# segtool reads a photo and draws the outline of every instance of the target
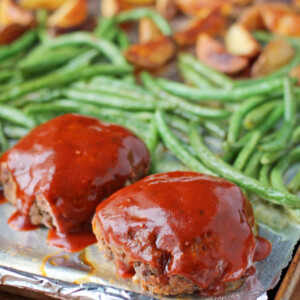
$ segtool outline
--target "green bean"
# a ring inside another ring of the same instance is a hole
[[[284,122],[276,137],[276,139],[268,143],[266,143],[260,146],[261,150],[267,152],[276,152],[282,150],[288,143],[291,137],[295,122],[296,122],[296,106],[292,89],[292,84],[290,78],[285,78],[284,83]]]
[[[6,151],[9,147],[8,141],[7,140],[5,136],[3,130],[1,122],[0,124],[0,149],[1,153]]]
[[[280,151],[272,152],[267,152],[263,154],[261,158],[261,162],[263,165],[267,164],[271,164],[275,162],[286,153],[285,152],[284,150],[278,150]]]
[[[175,136],[169,128],[166,122],[164,113],[161,111],[156,111],[155,115],[156,125],[157,123],[157,128],[162,139],[167,148],[182,162],[192,170],[196,172],[204,173],[209,174],[215,174],[209,170],[185,148],[181,143]]]
[[[237,140],[238,139],[241,127],[242,121],[249,111],[265,102],[266,100],[265,98],[261,97],[254,97],[256,98],[251,98],[244,102],[240,107],[232,116],[230,120],[229,129],[228,128],[227,142],[231,145],[233,145]]]
[[[185,133],[188,133],[189,131],[189,125],[186,121],[179,117],[175,115],[167,114],[165,116],[167,123],[168,124],[175,129],[179,130]]]
[[[79,103],[73,101],[65,100],[56,100],[58,101],[53,101],[49,103],[38,103],[30,104],[24,107],[23,110],[26,114],[33,115],[43,113],[71,113],[76,112],[80,113],[80,112],[87,107],[85,107]],[[96,107],[90,106],[90,107],[91,109]]]
[[[210,88],[214,86],[203,76],[202,76],[198,73],[191,67],[183,64],[184,63],[179,63],[179,69],[181,73],[182,76],[186,82],[191,84],[199,88]]]
[[[300,159],[300,147],[296,148],[291,151],[285,156],[279,160],[275,167],[273,168],[271,172],[270,179],[272,186],[283,192],[288,192],[288,190],[285,185],[283,181],[283,175],[284,173],[290,165],[292,163],[295,161],[299,161]]]
[[[14,70],[0,70],[0,84],[4,83],[8,81],[17,74],[19,73]]]
[[[270,181],[269,183],[269,174],[271,170],[272,165],[271,164],[269,165],[263,165],[261,169],[259,174],[259,178],[260,182],[262,182],[264,184],[269,185]]]
[[[263,135],[267,132],[272,128],[273,128],[276,123],[280,120],[282,116],[284,111],[283,105],[282,103],[276,107],[271,113],[264,123],[263,123],[257,128],[261,133]],[[247,141],[249,140],[251,133],[252,132],[248,132],[247,134],[243,136],[240,140],[233,145],[231,145],[231,148],[234,149],[239,149],[244,146]]]
[[[88,51],[83,53],[77,57],[76,57],[68,62],[66,65],[55,71],[58,72],[65,71],[69,70],[72,70],[82,66],[86,66],[90,64],[90,63],[94,58],[98,56],[98,52],[94,49],[92,49]]]
[[[261,163],[264,164],[271,164],[275,162],[281,157],[285,155],[287,147],[288,148],[292,148],[300,142],[300,130],[297,130],[299,127],[294,130],[290,141],[285,147],[285,149],[279,150],[275,152],[267,152],[262,155],[261,159]],[[269,136],[273,136],[273,139],[276,139],[277,137],[278,132],[275,132]]]
[[[261,152],[257,151],[253,153],[248,162],[246,166],[245,167],[244,171],[245,175],[255,178],[257,177],[257,174],[259,170],[260,161],[262,154]]]
[[[292,140],[292,144],[296,144],[300,142],[300,126],[299,126],[295,128],[293,132],[291,140]]]
[[[150,91],[156,96],[160,98],[162,102],[166,102],[175,106],[191,114],[196,115],[203,118],[209,118],[220,119],[227,118],[230,114],[229,112],[224,110],[205,107],[198,105],[196,105],[186,102],[182,99],[178,97],[173,96],[161,90],[154,79],[147,73],[143,72],[141,75],[141,79],[143,83],[148,89]]]
[[[150,94],[144,91],[141,93],[138,91],[132,90],[131,91],[130,86],[123,85],[127,88],[123,88],[122,89],[121,84],[117,90],[114,86],[108,85],[101,85],[91,82],[87,84],[85,83],[79,83],[74,85],[75,88],[88,88],[88,91],[93,92],[102,93],[133,99],[139,101],[147,100],[148,101],[156,101],[155,97],[154,97]]]
[[[300,189],[300,168],[297,173],[289,184],[288,186],[288,190],[292,193],[297,193]]]
[[[72,49],[61,48],[63,49],[58,49],[40,57],[39,58],[22,60],[18,65],[18,69],[20,69],[22,73],[26,75],[39,74],[46,71],[47,72],[57,68],[65,64],[72,59],[83,53],[82,49]]]
[[[14,124],[24,126],[28,128],[31,128],[35,126],[35,122],[33,118],[24,113],[20,110],[8,105],[1,104],[0,107],[0,119],[10,122]]]
[[[21,96],[38,90],[44,88],[50,88],[65,85],[73,82],[73,81],[85,79],[98,75],[103,74],[107,74],[109,75],[126,73],[131,72],[132,68],[127,65],[96,64],[96,65],[83,67],[79,67],[75,69],[59,73],[44,75],[46,76],[22,83],[14,88],[3,91],[0,95],[0,102],[6,102],[17,98]]]
[[[116,64],[122,64],[126,65],[127,62],[120,50],[112,43],[107,40],[98,38],[88,33],[80,32],[72,33],[58,37],[52,40],[46,44],[46,47],[52,49],[57,47],[75,45],[87,45],[95,48],[102,53],[112,62]]]
[[[49,37],[47,34],[47,30],[46,25],[47,21],[48,13],[46,9],[38,9],[36,13],[36,18],[38,23],[38,27],[37,31],[40,42],[42,43],[46,42]]]
[[[99,20],[98,25],[95,30],[94,32],[97,36],[102,37],[106,35],[106,33],[110,31],[111,29],[111,28],[115,27],[115,23],[114,19],[110,18],[101,18],[103,19]]]
[[[153,156],[154,158],[154,153],[158,144],[159,140],[159,136],[158,131],[156,124],[155,119],[153,118],[150,124],[149,132],[146,139],[146,144],[148,148],[152,158]]]
[[[119,79],[113,78],[106,76],[97,76],[93,78],[92,78],[90,82],[92,84],[100,85],[102,86],[107,85],[105,86],[110,86],[111,88],[116,90],[121,89],[129,91],[133,91],[144,94],[145,95],[149,95],[149,92],[140,86],[136,85],[135,83],[129,82],[124,81]]]
[[[102,38],[107,40],[111,42],[112,42],[118,37],[119,29],[115,26],[113,27],[102,36]]]
[[[229,89],[233,87],[233,80],[227,76],[222,73],[217,71],[198,60],[193,56],[189,54],[183,53],[179,55],[179,61],[183,64],[189,66],[195,70],[195,72],[197,72],[204,76],[209,80],[214,83],[218,86]]]
[[[139,113],[135,113],[113,109],[107,108],[100,108],[94,105],[84,103],[70,100],[65,100],[61,99],[47,103],[38,103],[30,104],[24,107],[24,112],[33,115],[41,113],[58,113],[62,112],[65,113],[76,112],[80,113],[83,112],[87,113],[91,116],[97,117],[102,116],[120,117],[124,118],[127,117],[133,119],[137,119],[141,121],[148,121],[153,119],[153,115],[145,112]]]
[[[277,90],[279,91],[283,86],[283,78],[275,78],[270,82],[266,83],[262,82],[254,87],[250,86],[246,86],[230,90],[208,89],[201,89],[184,85],[184,84],[164,79],[158,79],[158,83],[161,88],[166,91],[178,96],[194,101],[202,101],[213,100],[223,102],[232,102],[239,101],[255,96],[260,96],[269,94]]]
[[[258,107],[250,111],[245,117],[243,123],[245,128],[249,130],[255,128],[263,122],[269,114],[280,102],[277,100],[269,102],[265,103],[264,103]]]
[[[6,124],[3,126],[3,130],[6,136],[11,139],[18,139],[22,138],[29,133],[29,129],[23,127]]]
[[[161,106],[165,108],[167,106],[163,103],[146,101],[142,102],[134,99],[124,98],[115,95],[103,94],[73,88],[70,88],[63,91],[64,96],[70,99],[78,101],[84,102],[101,106],[116,108],[122,109],[148,111],[152,111]]]
[[[161,15],[154,10],[147,8],[135,8],[135,9],[124,11],[119,14],[114,18],[117,23],[121,23],[130,21],[134,21],[138,20],[142,18],[150,18],[156,25],[162,33],[163,35],[167,36],[171,36],[172,34],[172,30],[170,26],[168,21],[164,19]]]
[[[38,92],[24,96],[25,97],[18,98],[10,102],[10,106],[11,105],[17,108],[20,108],[26,105],[33,103],[41,103],[48,102],[52,100],[56,99],[62,96],[62,94],[61,90],[57,90],[53,89],[54,90],[46,90],[48,89]]]
[[[226,132],[224,128],[224,126],[222,126],[215,122],[209,121],[204,121],[203,124],[204,127],[208,132],[217,137],[223,139],[226,137]]]
[[[37,33],[34,29],[24,34],[10,45],[0,47],[0,61],[4,61],[7,58],[13,56],[22,52],[30,48],[35,42],[37,37]]]
[[[299,38],[293,37],[289,37],[277,36],[270,33],[266,31],[260,31],[256,30],[258,31],[253,31],[252,33],[256,39],[262,42],[267,43],[273,40],[273,39],[280,38],[282,39],[283,38],[289,42],[294,46],[299,47],[300,45],[300,43]]]
[[[261,132],[256,130],[251,133],[251,137],[247,143],[245,145],[241,151],[238,155],[234,163],[234,168],[240,171],[243,170],[243,169],[247,162],[249,158],[252,154],[256,148],[261,137]]]
[[[127,49],[130,45],[130,41],[128,37],[125,32],[124,33],[121,29],[118,33],[117,37],[117,41],[120,49],[123,51]]]
[[[2,61],[0,61],[0,70],[3,69],[9,69],[15,66],[20,60],[24,58],[25,54],[25,52],[20,52]]]
[[[278,131],[275,139],[267,143],[260,145],[259,148],[264,152],[277,152],[283,149],[284,149],[291,137],[292,132],[293,130],[294,124],[291,122],[286,121]]]
[[[253,79],[241,80],[237,80],[235,83],[235,87],[251,86],[255,88],[256,84],[260,84],[263,82],[267,83],[272,81],[277,78],[288,75],[291,70],[295,67],[300,64],[300,54],[296,54],[292,60],[287,64],[281,68],[276,71],[273,72],[265,77]]]
[[[240,186],[246,190],[254,193],[270,202],[281,205],[285,205],[291,207],[300,207],[300,198],[294,195],[288,193],[284,193],[260,182],[255,179],[249,177],[227,164],[221,159],[210,152],[204,144],[200,136],[197,131],[197,127],[193,127],[190,132],[190,138],[191,144],[196,154],[203,163],[209,168],[221,176],[235,183]]]

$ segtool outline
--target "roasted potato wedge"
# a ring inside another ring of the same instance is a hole
[[[231,0],[231,1],[234,5],[238,5],[243,6],[248,5],[254,2],[254,0]]]
[[[67,0],[20,0],[19,2],[21,6],[27,9],[34,10],[41,9],[39,8],[44,8],[50,10],[55,10],[61,6]]]
[[[297,66],[291,70],[290,74],[291,76],[296,78],[298,79],[298,83],[296,84],[300,85],[300,65]]]
[[[164,17],[169,20],[173,18],[177,13],[177,8],[175,4],[175,0],[156,0],[156,10]]]
[[[87,19],[88,15],[88,8],[87,1],[85,0],[67,0],[64,4],[49,17],[47,21],[47,25],[50,27],[65,28],[71,28],[79,25],[83,23]]]
[[[14,1],[10,0],[1,0],[0,3],[0,27],[4,27],[15,24],[26,27],[28,26],[34,22],[34,17],[32,13],[26,10],[15,3]]]
[[[4,44],[8,44],[14,41],[35,24],[35,20],[33,14],[21,7],[12,0],[1,0],[0,3],[0,45]]]
[[[269,74],[273,72],[287,63],[293,58],[295,54],[295,50],[289,43],[282,39],[276,39],[268,43],[265,47],[256,61],[252,66],[251,73],[252,77],[261,77]]]
[[[7,27],[0,28],[0,45],[10,44],[12,42],[21,36],[28,28],[17,24],[13,24],[6,26]]]
[[[225,25],[225,21],[224,16],[223,17],[219,11],[213,11],[207,15],[207,16],[195,19],[191,22],[189,26],[181,31],[175,32],[174,38],[177,44],[184,46],[196,44],[195,43],[199,34],[206,33],[212,35],[216,34],[223,30]]]
[[[267,29],[273,33],[280,35],[287,36],[295,36],[300,37],[300,14],[295,13],[289,6],[285,5],[278,5],[267,4],[261,6],[261,15],[264,25]]]
[[[109,18],[117,15],[122,9],[122,5],[120,0],[102,0],[100,3],[100,11],[102,16],[106,18]]]
[[[218,10],[227,16],[230,12],[232,7],[230,0],[208,0],[210,1],[204,0],[175,0],[177,6],[180,11],[187,15],[194,16],[198,15],[203,13],[203,11],[207,11]]]
[[[141,44],[145,44],[149,42],[153,41],[159,38],[162,34],[156,25],[151,19],[147,18],[144,18],[139,21],[139,43]]]
[[[131,5],[135,5],[139,6],[140,5],[150,5],[154,3],[156,1],[154,0],[120,0],[124,3],[130,4]]]
[[[240,72],[245,69],[248,65],[249,61],[247,58],[233,55],[228,53],[223,45],[213,38],[206,34],[203,34],[198,37],[196,47],[196,54],[199,60],[211,67],[221,72],[228,74],[235,74]]]
[[[261,14],[260,6],[259,5],[256,5],[248,7],[247,8],[243,10],[238,19],[238,23],[242,25],[249,30],[263,29],[265,28],[263,20]]]
[[[260,52],[261,48],[260,44],[255,40],[250,31],[246,29],[243,25],[236,23],[231,26],[227,31],[225,37],[225,41],[226,49],[230,54],[249,57],[249,58],[254,57]]]
[[[128,61],[136,66],[136,67],[150,69],[155,69],[162,66],[167,62],[174,56],[176,49],[174,42],[171,38],[166,36],[162,36],[157,39],[146,44],[141,44],[131,45],[124,53],[124,54]]]

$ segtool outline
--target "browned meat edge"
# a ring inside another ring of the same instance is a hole
[[[200,288],[191,281],[185,277],[180,275],[172,275],[168,276],[168,282],[162,282],[160,279],[161,270],[143,262],[138,261],[133,264],[136,275],[131,280],[138,282],[142,287],[144,289],[156,294],[167,295],[175,295],[192,294],[200,291]],[[93,231],[97,238],[99,247],[105,257],[111,260],[114,260],[114,256],[110,246],[104,240],[102,236],[102,230],[101,226],[94,216],[93,223]],[[241,286],[246,279],[242,278],[236,282],[228,283],[226,291],[234,290]],[[126,259],[126,255],[124,252],[122,256]]]

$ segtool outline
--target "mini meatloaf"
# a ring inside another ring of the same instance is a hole
[[[152,175],[134,184],[116,192],[98,206],[93,221],[93,230],[96,236],[100,247],[107,257],[114,260],[118,274],[123,277],[132,277],[134,281],[139,281],[143,288],[157,294],[170,295],[199,292],[204,295],[212,295],[236,288],[241,285],[245,277],[254,273],[253,259],[258,243],[252,231],[254,220],[251,206],[238,187],[229,181],[211,176],[190,172],[174,172]],[[270,250],[270,244],[265,240],[265,252],[261,257],[265,258]]]
[[[145,176],[149,166],[149,153],[143,142],[127,129],[117,125],[102,123],[94,118],[73,114],[68,114],[53,119],[34,129],[1,157],[0,164],[0,179],[3,186],[6,199],[17,207],[18,212],[33,224],[42,224],[50,228],[54,228],[60,233],[77,232],[87,228],[91,231],[91,221],[97,205],[115,191]]]

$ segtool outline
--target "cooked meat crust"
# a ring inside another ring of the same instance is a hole
[[[127,129],[117,125],[102,123],[96,119],[73,114],[69,114],[51,120],[34,129],[1,157],[0,166],[0,183],[3,187],[5,198],[17,208],[34,225],[44,225],[61,233],[76,232],[84,229],[91,228],[91,221],[97,204],[118,189],[145,176],[149,166],[149,155],[146,147],[143,142]]]
[[[198,292],[204,295],[216,295],[236,288],[242,284],[245,278],[255,271],[253,260],[256,244],[252,230],[254,223],[252,208],[238,187],[223,179],[191,172],[173,172],[152,175],[134,184],[116,192],[98,206],[92,223],[94,233],[97,238],[100,248],[108,259],[114,260],[118,275],[138,281],[143,288],[157,294],[170,295],[190,294]]]

